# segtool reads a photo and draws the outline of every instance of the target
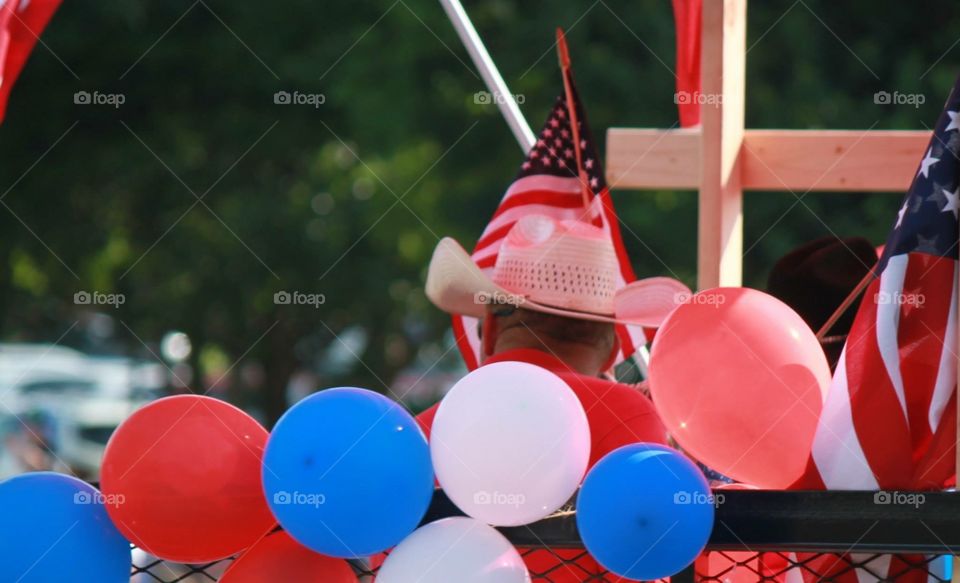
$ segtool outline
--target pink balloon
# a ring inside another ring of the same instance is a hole
[[[652,397],[665,425],[685,451],[718,472],[737,480],[765,488],[786,488],[804,472],[831,374],[823,352],[812,331],[790,307],[768,294],[748,288],[717,288],[697,293],[674,311],[660,328],[653,343],[650,365],[650,382]]]

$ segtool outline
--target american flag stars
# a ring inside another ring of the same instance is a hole
[[[958,218],[960,214],[960,122],[960,109],[946,108],[936,126],[928,148],[921,162],[915,179],[898,213],[894,228],[887,243],[881,265],[892,255],[914,251],[947,257],[956,257]],[[960,95],[951,95],[950,106],[957,107],[960,103]]]
[[[521,167],[520,176],[538,173],[545,173],[557,176],[578,178],[578,174],[576,158],[576,143],[573,138],[574,133],[570,123],[570,117],[566,109],[567,105],[561,95],[557,100],[538,138]],[[586,138],[580,138],[579,143],[587,184],[593,192],[597,193],[605,187],[602,170],[597,162],[597,152],[588,147],[589,143]],[[583,123],[578,121],[578,130],[583,131]]]
[[[920,230],[915,227],[918,222],[911,217],[932,211],[938,214],[946,213],[954,217],[949,223],[931,222],[929,217],[924,222],[924,233],[932,228],[938,232],[942,230],[956,229],[956,221],[960,215],[960,180],[957,169],[960,164],[960,111],[948,110],[943,115],[929,147],[921,161],[914,183],[897,215],[897,220],[894,226],[894,235],[898,234],[905,222],[910,223],[905,230],[913,237],[919,250],[933,253],[935,237],[921,238]],[[941,237],[940,241],[947,242],[956,241],[956,237]],[[909,238],[902,235],[897,238],[901,245],[905,243],[904,239]],[[948,252],[938,243],[939,255]],[[930,203],[935,209],[927,209],[926,203]],[[958,99],[953,95],[952,100]]]

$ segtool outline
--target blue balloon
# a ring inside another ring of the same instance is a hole
[[[16,476],[0,483],[0,581],[46,582],[67,580],[94,583],[125,583],[129,581],[131,570],[131,548],[129,542],[123,538],[108,517],[101,494],[90,485],[74,477],[50,472],[38,472]],[[107,499],[107,503],[123,503]]]
[[[262,477],[267,500],[277,520],[294,539],[312,550],[333,557],[354,558],[372,555],[393,547],[414,531],[424,517],[433,495],[434,479],[428,443],[417,423],[399,404],[377,393],[358,388],[336,388],[318,392],[299,402],[281,417],[268,440],[263,460]]]
[[[637,443],[619,448],[603,457],[586,476],[577,499],[577,525],[585,547],[604,568],[623,577],[639,580],[651,580],[674,575],[692,563],[705,547],[712,530],[715,512],[714,499],[702,472],[688,459],[677,451],[660,445]]]

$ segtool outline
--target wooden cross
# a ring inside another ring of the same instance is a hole
[[[640,189],[698,189],[698,289],[742,285],[742,210],[744,190],[789,191],[798,196],[810,191],[871,191],[904,194],[908,188],[931,135],[929,131],[788,130],[757,130],[744,128],[746,37],[746,0],[704,0],[702,26],[701,94],[708,102],[701,105],[701,128],[665,130],[657,129],[612,128],[607,131],[606,174],[611,188]]]

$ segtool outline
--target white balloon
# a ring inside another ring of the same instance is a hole
[[[450,499],[468,515],[496,526],[516,526],[534,522],[554,512],[569,500],[582,480],[588,464],[590,451],[590,432],[586,415],[575,393],[559,376],[538,366],[520,362],[502,362],[484,366],[468,374],[453,387],[440,404],[431,429],[431,455],[438,481]]]
[[[377,575],[377,583],[530,583],[531,579],[521,556],[508,540],[493,528],[475,519],[464,517],[453,517],[436,521],[419,528],[391,551]]]

